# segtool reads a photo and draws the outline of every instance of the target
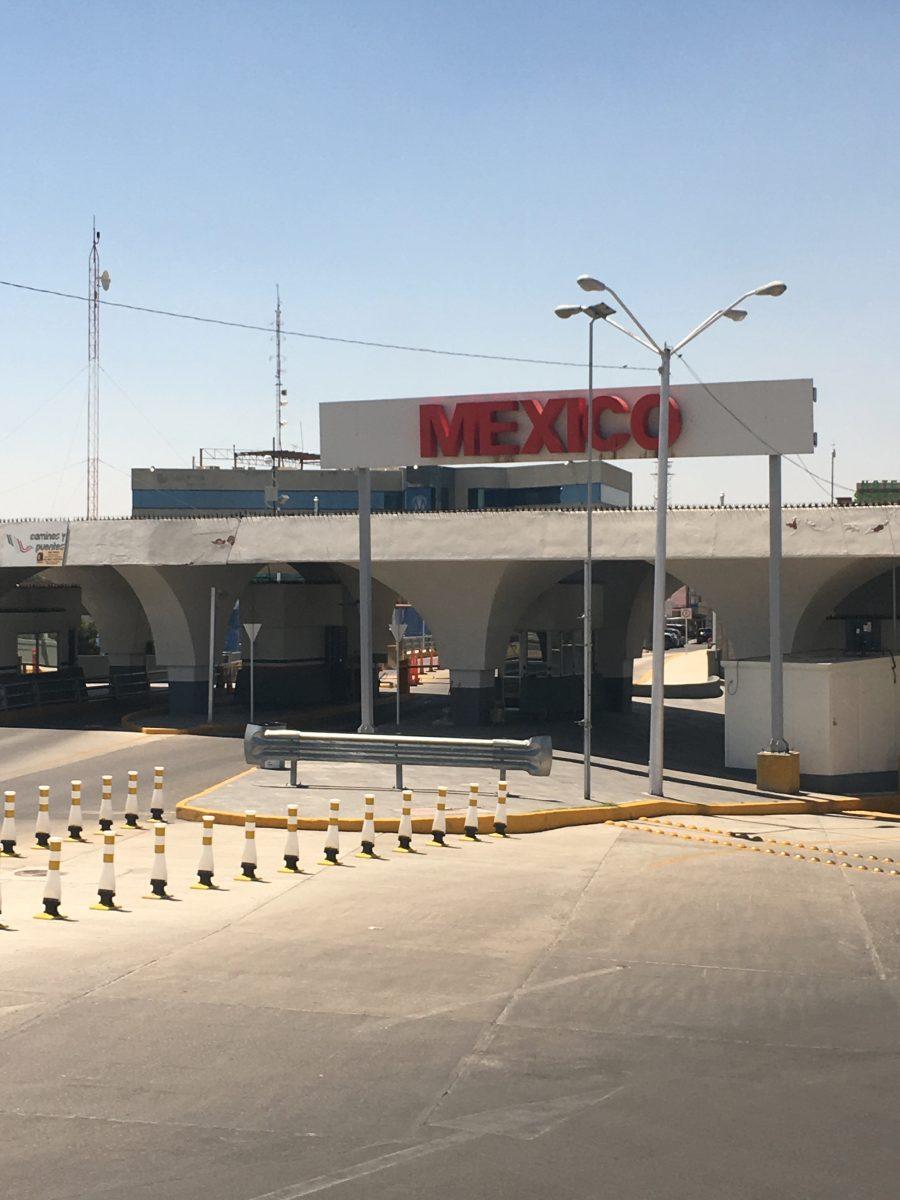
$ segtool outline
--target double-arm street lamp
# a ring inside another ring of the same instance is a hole
[[[630,319],[638,333],[609,318],[616,312],[607,305],[567,305],[556,307],[556,314],[564,319],[582,311],[590,318],[587,458],[588,462],[587,557],[585,568],[585,607],[589,613],[589,589],[591,562],[591,518],[593,499],[590,489],[593,440],[594,436],[592,367],[593,359],[593,327],[595,319],[601,319],[660,358],[660,401],[659,405],[656,526],[652,623],[652,670],[649,763],[649,793],[656,796],[663,796],[665,607],[666,593],[666,536],[667,532],[670,380],[671,358],[723,317],[739,323],[748,315],[739,305],[752,296],[779,296],[786,291],[786,283],[775,281],[744,293],[730,305],[715,311],[675,345],[659,344],[614,290],[592,276],[584,275],[576,280],[583,291],[608,293]],[[590,728],[589,646],[590,628],[586,616],[585,627],[585,796],[589,797],[590,743],[587,732]],[[774,698],[776,664],[770,663]]]

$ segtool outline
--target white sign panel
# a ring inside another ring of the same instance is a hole
[[[0,526],[0,567],[32,567],[40,570],[53,566],[63,566],[67,542],[68,522],[42,522],[38,524],[20,522]]]
[[[586,450],[586,395],[584,389],[326,403],[320,405],[321,466],[339,468],[490,462],[514,463],[582,459]],[[812,379],[799,379],[672,386],[670,401],[670,452],[673,457],[703,457],[811,453],[814,448]],[[611,459],[653,458],[657,454],[658,390],[643,387],[597,389],[593,406],[593,444],[596,455]]]

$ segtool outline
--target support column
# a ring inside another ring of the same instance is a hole
[[[450,716],[454,725],[485,725],[490,723],[491,715],[495,702],[495,670],[477,669],[450,669]]]
[[[360,638],[360,708],[361,720],[358,729],[359,733],[372,733],[374,729],[373,717],[372,622],[372,569],[371,546],[371,474],[369,468],[360,468],[358,472],[359,574],[360,589],[359,604]]]

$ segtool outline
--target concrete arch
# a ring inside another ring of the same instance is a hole
[[[840,650],[844,648],[843,630],[839,622],[831,622],[826,619],[857,591],[865,585],[883,576],[890,578],[890,569],[886,572],[883,560],[865,559],[837,565],[832,576],[819,586],[804,608],[797,622],[792,649],[797,652],[829,649]]]
[[[76,585],[80,588],[83,608],[89,613],[97,628],[103,653],[107,655],[111,672],[143,668],[146,662],[148,641],[152,638],[151,626],[139,598],[120,572],[111,566],[61,568],[53,572],[52,579]]]

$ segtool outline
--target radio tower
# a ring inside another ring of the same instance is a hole
[[[276,365],[275,374],[275,439],[274,446],[277,451],[282,451],[282,430],[286,422],[283,418],[282,410],[288,403],[286,399],[287,391],[283,386],[282,333],[282,310],[279,289],[276,285],[275,336],[275,361]]]
[[[99,384],[100,362],[99,356],[100,336],[100,291],[109,289],[110,279],[108,271],[100,272],[99,255],[99,233],[94,219],[91,251],[89,256],[88,333],[89,362],[87,420],[87,493],[86,514],[89,519],[96,519],[99,514]]]

